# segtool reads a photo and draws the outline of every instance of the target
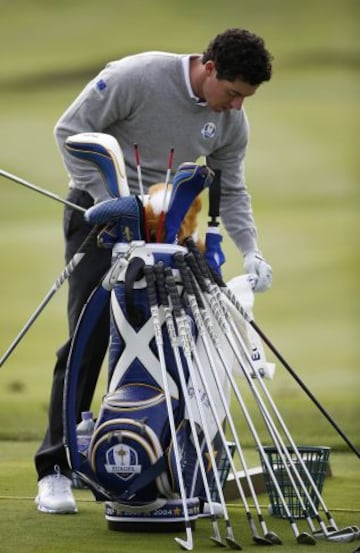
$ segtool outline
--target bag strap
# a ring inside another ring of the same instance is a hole
[[[210,219],[207,226],[218,226],[219,224],[218,220],[220,209],[221,185],[221,170],[214,170],[215,175],[213,180],[209,188],[209,204],[208,215]]]

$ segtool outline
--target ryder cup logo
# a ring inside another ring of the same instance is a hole
[[[215,135],[216,131],[216,127],[215,123],[211,122],[207,122],[209,123],[205,123],[205,124],[201,131],[203,138],[208,139],[213,138]]]
[[[138,456],[136,450],[124,444],[117,444],[106,451],[106,459],[105,470],[109,473],[114,474],[123,480],[127,480],[135,474],[139,474],[141,471],[141,465],[138,464]]]

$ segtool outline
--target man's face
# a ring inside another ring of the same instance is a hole
[[[203,97],[206,101],[211,109],[217,112],[227,111],[231,109],[241,110],[245,98],[253,95],[256,91],[259,85],[251,85],[239,79],[233,81],[229,81],[217,78],[217,74],[214,62],[209,61],[205,63],[206,78],[203,84]]]

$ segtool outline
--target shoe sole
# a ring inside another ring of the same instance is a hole
[[[37,508],[38,511],[43,513],[52,514],[75,514],[79,511],[77,509],[71,510],[68,509],[64,510],[56,510],[50,509],[41,505],[38,505]]]
[[[79,511],[76,507],[72,508],[61,509],[50,509],[47,507],[39,503],[37,497],[35,500],[37,507],[37,511],[49,514],[75,514]]]

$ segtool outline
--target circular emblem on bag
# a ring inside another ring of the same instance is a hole
[[[130,478],[135,474],[141,473],[141,466],[138,462],[138,455],[135,449],[125,444],[121,443],[109,448],[106,452],[106,461],[105,468],[106,472],[115,475],[123,480],[126,480]]]

